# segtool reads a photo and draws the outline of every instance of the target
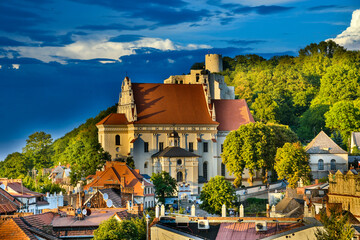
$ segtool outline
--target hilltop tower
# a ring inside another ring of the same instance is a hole
[[[206,54],[205,57],[205,66],[206,70],[208,70],[212,73],[222,72],[223,70],[223,68],[222,55],[218,54]]]

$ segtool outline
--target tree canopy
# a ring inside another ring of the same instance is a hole
[[[231,183],[226,180],[223,176],[216,176],[211,178],[208,183],[205,183],[200,194],[200,199],[202,200],[201,208],[208,212],[212,214],[220,214],[222,209],[222,205],[225,204],[227,208],[234,207],[234,202],[236,199],[235,190]]]
[[[277,149],[275,166],[274,166],[279,179],[285,179],[289,182],[289,187],[293,188],[297,188],[297,183],[300,179],[304,182],[308,182],[310,180],[309,176],[310,176],[309,156],[301,145],[298,141],[297,143],[285,143],[283,147]]]
[[[242,180],[242,175],[245,169],[249,170],[249,182],[251,185],[256,171],[263,170],[263,182],[267,181],[268,171],[272,171],[274,168],[276,149],[283,146],[287,142],[295,142],[298,140],[296,134],[290,130],[287,126],[272,124],[265,125],[267,124],[259,123],[251,123],[241,126],[236,130],[229,133],[224,141],[222,157],[223,162],[230,173],[236,176],[235,186],[240,187]]]
[[[169,173],[164,171],[163,171],[159,173],[153,173],[151,177],[151,181],[153,182],[155,189],[155,193],[161,203],[165,203],[165,197],[173,197],[177,190],[177,183],[175,178],[171,177]]]

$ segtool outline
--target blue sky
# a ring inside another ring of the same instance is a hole
[[[27,137],[36,131],[44,131],[51,134],[54,139],[62,136],[89,118],[117,102],[121,83],[126,74],[135,82],[161,82],[170,75],[187,73],[192,63],[203,61],[205,53],[217,53],[233,57],[240,54],[255,53],[265,56],[284,54],[296,55],[299,49],[311,43],[331,39],[350,49],[360,50],[360,10],[360,1],[356,0],[337,1],[333,0],[304,1],[288,0],[201,0],[197,1],[143,0],[125,1],[115,0],[14,0],[0,2],[0,160],[4,159],[6,155],[15,151],[21,151]]]

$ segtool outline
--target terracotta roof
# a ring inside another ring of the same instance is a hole
[[[218,131],[230,131],[238,129],[242,125],[252,122],[255,122],[245,100],[243,99],[227,100],[223,99],[221,100],[212,100],[215,110],[216,121],[220,123],[218,127]]]
[[[128,122],[126,118],[125,114],[117,113],[112,113],[103,119],[98,123],[95,125],[124,125],[128,124]]]
[[[25,197],[23,198],[36,197],[42,196],[45,194],[38,193],[30,190],[24,186],[19,182],[8,182],[4,185],[6,185],[5,190],[6,191],[10,194],[15,197]],[[1,181],[0,183],[1,185]]]
[[[10,203],[1,203],[0,206],[0,215],[3,214],[7,214],[16,212],[19,209],[12,204]]]
[[[347,152],[337,145],[325,132],[321,131],[306,147],[305,149],[307,153],[312,154],[347,154]]]
[[[142,83],[133,83],[132,86],[137,112],[137,120],[134,124],[212,124],[217,125],[218,123],[212,120],[209,113],[202,85],[198,84],[164,84]]]
[[[118,212],[117,212],[113,215],[116,216],[120,219],[127,219],[139,217],[143,216],[142,215],[140,211],[139,214],[133,214],[129,213],[125,208],[125,210]]]
[[[0,189],[0,215],[3,214],[7,214],[16,212],[21,205],[21,202],[15,198],[10,194],[1,188]]]
[[[152,158],[157,157],[199,157],[199,156],[182,148],[178,147],[166,147],[163,151],[156,153],[152,155]]]
[[[30,225],[41,230],[44,225],[51,225],[52,221],[56,215],[56,214],[52,212],[48,212],[46,213],[34,215],[31,215],[23,217],[23,220]]]
[[[143,179],[143,176],[133,169],[129,167],[123,162],[112,161],[108,161],[105,166],[105,171],[96,171],[96,176],[94,177],[92,182],[84,186],[84,190],[88,190],[91,187],[103,188],[107,184],[121,184],[121,177],[125,177],[125,187],[134,187],[134,193],[139,196],[143,196],[143,189],[141,188]]]

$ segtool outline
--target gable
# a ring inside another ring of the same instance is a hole
[[[337,145],[325,132],[321,131],[306,147],[305,149],[307,153],[312,154],[347,154],[347,152]]]

